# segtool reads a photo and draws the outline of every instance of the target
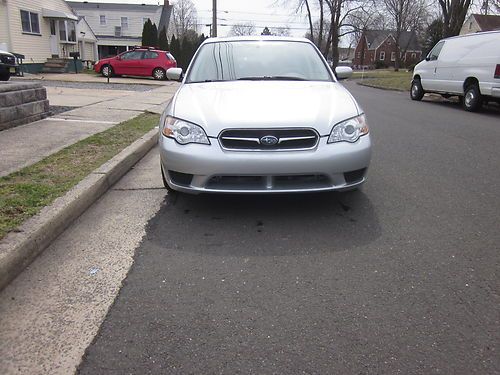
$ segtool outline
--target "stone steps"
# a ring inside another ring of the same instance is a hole
[[[49,58],[42,68],[42,72],[45,73],[65,73],[69,72],[69,68],[68,66],[72,61],[72,59],[56,58]]]
[[[45,118],[49,115],[49,102],[47,99],[46,89],[37,83],[22,83],[2,82],[0,85],[0,130],[6,129]]]

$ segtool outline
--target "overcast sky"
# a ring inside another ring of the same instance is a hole
[[[292,36],[302,37],[308,29],[308,24],[305,12],[297,15],[293,6],[287,8],[274,5],[276,0],[217,0],[218,16],[218,36],[225,36],[230,30],[232,25],[236,23],[251,22],[256,26],[256,30],[260,32],[266,25],[270,28],[288,26]],[[209,27],[204,25],[211,23],[212,7],[212,0],[192,0],[198,10],[199,33],[209,34]],[[163,4],[163,0],[87,0],[90,2],[106,2],[144,4]],[[176,1],[171,0],[171,5]],[[72,0],[75,1],[84,1],[82,0]]]

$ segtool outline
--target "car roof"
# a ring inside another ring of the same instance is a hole
[[[272,36],[234,36],[232,37],[221,37],[209,38],[204,41],[204,43],[230,42],[237,41],[279,41],[298,42],[302,42],[311,43],[310,39],[299,37],[294,37]]]

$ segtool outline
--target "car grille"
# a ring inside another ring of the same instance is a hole
[[[219,137],[221,147],[227,150],[242,151],[276,151],[299,150],[307,150],[316,147],[319,139],[319,135],[315,130],[308,128],[296,128],[282,129],[229,129],[222,131]]]
[[[328,177],[321,174],[310,174],[308,175],[287,175],[265,176],[260,175],[248,176],[244,175],[214,176],[208,181],[206,187],[210,189],[225,190],[288,190],[315,189],[328,188],[332,186]]]
[[[9,65],[15,65],[15,58],[12,56],[4,55],[0,55],[0,58],[1,62],[2,62]]]

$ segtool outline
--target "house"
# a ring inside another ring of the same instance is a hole
[[[466,20],[463,25],[461,29],[459,34],[461,35],[479,32],[487,31],[500,30],[500,15],[489,15],[471,14]]]
[[[28,72],[40,72],[44,64],[52,57],[69,58],[70,52],[78,52],[80,39],[77,30],[78,18],[64,0],[0,0],[0,48],[5,50],[24,55],[24,70]]]
[[[90,27],[97,38],[98,54],[98,58],[113,56],[130,49],[137,45],[141,45],[143,26],[145,22],[149,19],[156,24],[160,31],[164,26],[167,31],[172,8],[168,0],[164,0],[163,5],[132,4],[126,3],[113,3],[81,2],[67,1],[67,3],[79,17],[82,17]]]
[[[390,67],[395,65],[397,51],[396,46],[395,31],[391,30],[365,30],[362,35],[356,47],[353,62],[354,67]],[[422,56],[422,49],[418,43],[416,34],[412,31],[403,31],[400,36],[399,41],[400,51],[402,66],[409,66],[420,61]]]
[[[94,62],[98,59],[98,55],[97,38],[91,28],[83,17],[79,17],[76,29],[79,40],[78,44],[80,55],[80,59],[84,61],[89,61]]]

